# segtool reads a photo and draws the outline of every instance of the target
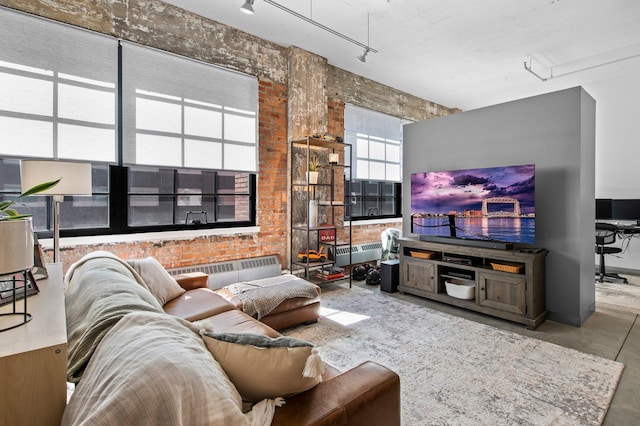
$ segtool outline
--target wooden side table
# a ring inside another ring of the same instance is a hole
[[[66,405],[66,346],[67,342],[63,284],[61,264],[49,268],[49,279],[38,281],[39,293],[28,298],[28,310],[33,316],[32,320],[22,326],[0,333],[0,421],[0,425],[59,425]],[[8,311],[10,306],[1,306],[0,312]]]

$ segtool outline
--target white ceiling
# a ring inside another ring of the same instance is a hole
[[[588,89],[589,85],[615,78],[637,78],[640,73],[640,0],[315,0],[275,0],[281,5],[379,51],[368,55],[364,64],[354,59],[363,49],[354,44],[291,15],[261,0],[255,0],[253,16],[242,14],[239,9],[244,0],[167,0],[172,4],[286,47],[293,45],[322,56],[332,65],[445,106],[468,110],[580,85]],[[553,70],[554,77],[544,82],[525,70],[524,62],[530,63],[536,73],[547,78]],[[369,43],[367,32],[367,18],[369,18]]]

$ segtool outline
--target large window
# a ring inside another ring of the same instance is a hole
[[[352,105],[345,105],[345,141],[353,145],[353,161],[352,165],[353,181],[345,183],[346,204],[350,206],[346,213],[347,218],[353,220],[363,219],[401,217],[402,143],[402,119]]]
[[[353,220],[368,218],[383,218],[398,217],[401,210],[401,184],[393,182],[369,181],[347,181],[345,184],[346,193],[349,194],[347,204],[350,208],[346,215]]]
[[[124,163],[129,164],[256,172],[257,168],[257,80],[253,77],[225,70],[177,56],[123,42],[123,87]]]
[[[192,170],[188,169],[184,170],[144,167],[130,167],[129,172],[128,192],[129,220],[130,226],[146,226],[150,224],[169,225],[177,223],[190,224],[197,224],[217,222],[251,222],[252,188],[251,175],[247,173],[240,173]]]
[[[93,197],[67,197],[61,205],[62,236],[178,229],[186,226],[223,227],[255,224],[255,181],[258,161],[257,120],[257,80],[253,77],[130,43],[123,43],[110,37],[0,8],[0,137],[0,199],[15,197],[20,193],[19,160],[25,158],[73,160],[93,163]],[[46,236],[52,225],[51,201],[46,197],[30,197],[25,204],[34,218],[35,228]]]

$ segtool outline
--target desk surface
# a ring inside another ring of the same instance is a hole
[[[640,226],[636,225],[617,225],[619,231],[628,234],[640,234]]]
[[[640,225],[634,222],[628,221],[621,222],[619,221],[615,221],[597,220],[596,223],[606,223],[617,226],[618,230],[623,233],[628,234],[640,234]]]
[[[67,340],[66,331],[66,319],[64,313],[64,297],[62,273],[58,268],[48,268],[49,278],[37,282],[39,293],[28,297],[27,302],[27,310],[32,316],[31,321],[18,327],[0,333],[0,357],[36,350],[42,348],[65,344]],[[0,313],[9,312],[12,307],[10,303],[0,308]],[[18,309],[22,310],[22,301],[21,298],[18,302]]]
[[[64,293],[61,264],[47,265],[49,279],[38,281],[39,293],[28,297],[27,310],[33,317],[30,322],[10,330],[0,333],[0,404],[0,425],[17,425],[60,426],[66,402],[66,325],[64,301]],[[3,306],[3,311],[8,308]]]

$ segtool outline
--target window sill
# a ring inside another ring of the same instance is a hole
[[[73,247],[83,245],[93,245],[119,243],[132,243],[146,241],[188,240],[201,237],[216,236],[220,235],[229,236],[252,235],[260,232],[260,226],[252,227],[225,228],[159,232],[130,234],[107,235],[60,238],[60,247]],[[39,239],[39,242],[44,249],[53,249],[53,238]]]
[[[398,218],[390,218],[378,219],[362,220],[345,222],[345,226],[353,226],[353,227],[370,225],[381,224],[398,223],[402,224],[402,218],[400,217]]]

